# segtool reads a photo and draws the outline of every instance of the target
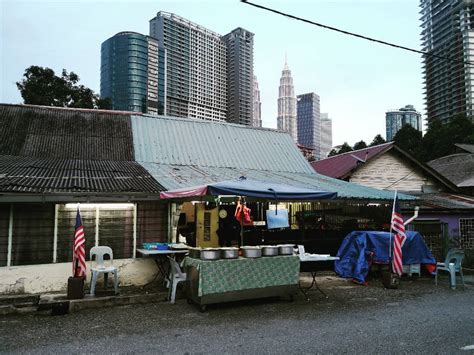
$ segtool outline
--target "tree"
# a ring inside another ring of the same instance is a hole
[[[468,118],[464,116],[458,116],[453,118],[444,124],[438,120],[430,122],[428,129],[422,140],[421,159],[426,162],[440,157],[455,153],[455,143],[459,143],[474,144],[474,123]]]
[[[333,149],[329,152],[328,157],[332,157],[333,156],[338,155],[338,151],[335,149]]]
[[[338,154],[340,154],[348,152],[353,151],[352,147],[346,142],[344,142],[340,149],[339,148]]]
[[[361,140],[361,141],[355,143],[353,149],[356,150],[367,148],[367,143],[366,145],[365,141]]]
[[[393,139],[396,145],[402,149],[406,151],[415,157],[420,159],[421,154],[422,136],[422,132],[414,128],[410,125],[404,125],[396,134]]]
[[[385,139],[379,134],[377,134],[374,138],[372,142],[371,142],[369,146],[375,146],[381,144],[386,143]]]
[[[22,80],[16,83],[17,87],[20,91],[25,104],[65,107],[111,109],[111,101],[107,98],[102,99],[90,89],[82,85],[78,85],[79,80],[79,76],[73,72],[68,73],[64,68],[60,77],[51,69],[38,66],[30,66],[25,71]]]

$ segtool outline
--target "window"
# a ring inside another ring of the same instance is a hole
[[[50,204],[28,204],[20,206],[14,204],[13,213],[14,220],[13,223],[13,233],[11,255],[11,265],[22,265],[51,263],[53,259],[54,229],[54,205]]]
[[[461,240],[461,247],[465,249],[468,249],[473,250],[474,248],[474,219],[470,218],[460,218],[459,220],[459,224],[460,228],[459,228]]]
[[[8,244],[9,218],[10,214],[10,204],[0,204],[0,266],[7,266]]]

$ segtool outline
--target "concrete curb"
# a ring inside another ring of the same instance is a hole
[[[87,295],[84,299],[68,300],[66,294],[25,295],[3,297],[0,301],[0,316],[19,314],[24,314],[38,312],[51,312],[52,315],[63,315],[69,313],[75,313],[87,309],[129,305],[162,302],[166,300],[168,293],[165,291],[143,294],[117,295],[98,297],[91,297]]]
[[[74,313],[86,309],[100,308],[107,307],[120,306],[138,304],[152,303],[159,302],[166,300],[167,292],[161,292],[159,293],[140,295],[118,296],[111,296],[96,298],[88,298],[76,300],[69,300],[69,313]]]

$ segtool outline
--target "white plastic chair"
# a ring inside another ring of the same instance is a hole
[[[170,280],[169,295],[170,303],[174,304],[175,303],[176,291],[178,283],[187,280],[187,274],[183,273],[177,261],[174,259],[168,256],[168,257],[170,264],[170,269],[171,275]]]
[[[464,250],[460,249],[452,249],[448,251],[445,261],[442,264],[441,262],[437,263],[437,266],[435,274],[435,285],[437,285],[438,277],[438,271],[446,271],[450,273],[450,284],[452,289],[456,289],[456,273],[460,274],[463,287],[465,287],[464,279],[462,269],[462,263],[464,256]]]
[[[115,294],[118,294],[118,272],[117,268],[113,264],[113,252],[111,248],[107,246],[97,246],[90,249],[91,274],[92,272],[90,295],[93,296],[95,295],[95,291],[97,279],[99,274],[104,274],[104,288],[107,289],[108,277],[108,273],[112,273],[114,276],[114,284]],[[110,260],[110,265],[106,266],[104,263],[104,256],[109,254]],[[93,258],[94,254],[96,256],[95,261],[95,267],[92,266]]]

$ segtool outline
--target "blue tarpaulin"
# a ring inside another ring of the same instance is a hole
[[[225,181],[175,190],[166,191],[160,192],[160,198],[175,198],[175,199],[209,195],[215,196],[222,195],[227,195],[244,196],[263,199],[273,200],[294,200],[292,201],[304,200],[308,201],[320,199],[332,199],[337,197],[337,192],[325,191],[318,190],[284,184],[280,184],[243,178]]]
[[[389,264],[389,252],[390,232],[362,231],[354,231],[347,235],[341,245],[337,254],[339,260],[335,261],[335,270],[338,275],[345,278],[351,278],[363,284],[368,274],[371,262]],[[431,252],[426,245],[421,235],[417,232],[407,231],[407,239],[402,248],[402,261],[403,265],[416,264],[436,264],[436,261]],[[392,252],[393,250],[393,234],[392,236]]]

